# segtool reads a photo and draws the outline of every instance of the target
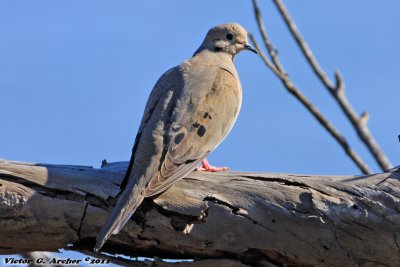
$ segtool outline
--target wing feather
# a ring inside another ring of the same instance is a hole
[[[124,188],[127,184],[132,172],[136,154],[136,150],[143,131],[153,114],[163,95],[170,90],[179,86],[182,82],[181,76],[180,72],[179,67],[174,67],[165,72],[160,78],[155,85],[148,98],[143,115],[138,131],[136,135],[129,164],[123,180],[121,183],[120,188]]]
[[[226,136],[232,127],[240,108],[241,91],[235,78],[231,73],[223,69],[218,69],[214,78],[213,84],[209,85],[209,90],[203,90],[206,92],[202,97],[198,98],[190,113],[186,113],[185,116],[177,116],[178,120],[172,122],[170,132],[167,134],[171,136],[166,154],[158,172],[152,178],[149,182],[144,192],[146,197],[155,195],[161,193],[178,180],[182,178],[192,171],[198,163],[206,157]],[[190,102],[194,104],[193,98]],[[200,91],[202,88],[195,88]],[[179,109],[174,112],[180,112]]]
[[[143,192],[149,180],[154,174],[154,170],[158,169],[157,157],[159,157],[160,151],[159,147],[162,146],[162,138],[163,126],[162,122],[166,120],[165,117],[173,105],[174,93],[179,93],[179,88],[182,88],[183,81],[181,72],[178,66],[166,72],[158,81],[150,94],[138,132],[136,136],[128,169],[121,185],[122,191],[112,212],[96,239],[95,251],[99,250],[110,236],[119,232],[142,202],[144,197]]]

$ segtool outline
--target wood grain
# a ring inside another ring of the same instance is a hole
[[[325,176],[243,172],[215,173],[193,173],[154,199],[147,199],[120,234],[111,238],[103,248],[103,252],[140,256],[200,260],[189,263],[182,263],[178,266],[204,266],[200,263],[218,261],[225,266],[321,266],[400,266],[400,172],[395,171],[365,176]],[[123,162],[108,164],[99,169],[89,167],[22,163],[18,162],[0,161],[0,254],[28,253],[34,251],[55,251],[61,248],[90,253],[96,236],[105,221],[115,202],[127,163]],[[171,266],[172,263],[159,262],[157,266]],[[138,266],[142,263],[132,262],[125,265]]]

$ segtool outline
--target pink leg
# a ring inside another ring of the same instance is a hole
[[[228,171],[230,171],[230,168],[228,167],[217,167],[210,165],[210,164],[207,159],[205,159],[202,161],[202,165],[201,167],[199,166],[195,168],[195,171],[215,172]]]

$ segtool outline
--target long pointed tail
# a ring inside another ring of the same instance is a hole
[[[122,194],[119,198],[115,207],[112,213],[105,224],[97,237],[96,242],[94,249],[95,252],[98,252],[107,240],[112,234],[116,234],[120,231],[136,210],[142,202],[144,198],[136,185],[132,191],[132,186],[128,186],[124,190]]]

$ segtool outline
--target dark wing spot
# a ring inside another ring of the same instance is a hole
[[[183,139],[185,135],[184,133],[180,133],[177,135],[176,136],[174,140],[175,144],[179,144]]]
[[[203,116],[204,119],[206,119],[209,115],[208,111],[207,113],[206,111]]]
[[[204,135],[206,132],[206,128],[202,125],[201,125],[198,130],[197,133],[200,137],[204,136]]]
[[[196,122],[197,123],[192,124],[193,127],[197,128],[201,125],[200,124]]]

